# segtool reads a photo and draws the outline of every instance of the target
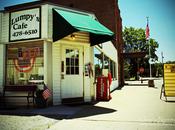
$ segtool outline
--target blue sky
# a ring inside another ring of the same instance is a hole
[[[175,12],[175,0],[118,0],[119,2],[119,6],[121,13],[123,28],[125,27],[123,26],[129,27],[131,26],[137,28],[141,28],[145,29],[146,27],[146,18],[148,15],[149,19],[150,37],[154,39],[159,43],[159,47],[156,54],[158,55],[159,59],[160,62],[161,60],[161,52],[163,52],[164,57],[164,61],[175,61]]]
[[[146,27],[146,19],[147,15],[149,17],[150,37],[155,39],[159,44],[159,47],[157,51],[157,54],[159,58],[159,61],[161,61],[161,52],[163,52],[164,56],[164,61],[171,61],[169,60],[175,61],[175,10],[175,0],[118,0],[119,2],[119,7],[121,12],[121,16],[123,21],[123,29],[125,25],[126,26],[129,27],[131,26],[137,28],[141,28],[145,29]],[[4,7],[27,2],[35,1],[37,0],[0,0],[0,10],[3,10],[3,6]]]
[[[9,6],[23,3],[34,1],[37,1],[35,0],[0,0],[0,10],[3,10],[3,8]]]

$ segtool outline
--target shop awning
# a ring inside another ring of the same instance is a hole
[[[53,41],[56,41],[74,32],[80,31],[89,32],[90,34],[90,41],[92,46],[95,45],[108,41],[112,40],[113,38],[114,33],[107,28],[96,20],[89,14],[89,16],[87,13],[68,11],[70,10],[53,9]]]

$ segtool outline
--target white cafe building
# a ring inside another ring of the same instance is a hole
[[[118,87],[118,62],[117,51],[111,41],[113,38],[114,33],[100,23],[93,13],[65,7],[45,2],[33,2],[20,5],[10,6],[1,11],[0,12],[0,93],[2,94],[5,85],[23,85],[36,83],[40,87],[43,82],[45,83],[52,92],[50,100],[54,105],[58,105],[67,101],[74,101],[70,99],[80,99],[84,102],[91,102],[92,100],[96,100],[96,79],[98,76],[105,75],[110,71],[112,75],[112,83],[110,87],[111,91]],[[18,100],[11,98],[10,102],[23,102],[22,98]]]

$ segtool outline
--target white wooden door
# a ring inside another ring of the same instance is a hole
[[[62,99],[69,98],[74,98],[83,97],[83,50],[81,47],[63,46],[62,47],[62,55],[61,72],[61,97]]]

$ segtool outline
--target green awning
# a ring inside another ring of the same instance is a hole
[[[108,41],[112,40],[113,38],[114,33],[107,28],[92,17],[92,15],[86,13],[69,11],[70,10],[53,9],[53,41],[56,41],[74,32],[80,31],[89,32],[90,34],[90,39],[91,45],[95,45]]]

